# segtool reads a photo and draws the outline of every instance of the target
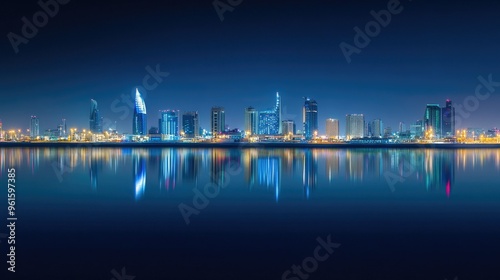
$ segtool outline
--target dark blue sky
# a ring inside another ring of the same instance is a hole
[[[386,125],[396,128],[399,121],[409,123],[422,118],[426,103],[443,103],[448,98],[461,105],[474,92],[480,75],[500,82],[500,33],[496,30],[500,25],[500,2],[494,0],[462,3],[450,1],[401,0],[403,11],[393,16],[390,24],[382,30],[361,53],[352,55],[352,63],[347,62],[339,47],[342,41],[353,45],[354,27],[364,28],[373,18],[369,11],[386,9],[388,1],[244,1],[231,12],[226,12],[222,23],[210,1],[130,1],[112,2],[71,0],[68,4],[60,6],[59,12],[26,44],[21,44],[16,55],[6,35],[10,32],[21,34],[23,15],[31,20],[34,13],[42,9],[35,1],[12,1],[3,4],[1,14],[3,38],[0,45],[0,96],[0,116],[5,128],[28,128],[30,115],[39,115],[41,129],[55,128],[62,117],[66,118],[70,127],[88,128],[90,98],[97,99],[103,117],[117,122],[119,131],[131,132],[131,113],[123,119],[123,111],[112,110],[113,102],[140,84],[147,73],[145,67],[160,65],[160,70],[171,73],[157,88],[147,93],[148,125],[157,125],[158,109],[199,110],[202,127],[208,128],[210,107],[217,105],[226,107],[226,122],[232,127],[243,128],[244,107],[251,106],[262,109],[273,106],[275,91],[281,92],[286,116],[300,122],[303,95],[316,99],[319,106],[320,131],[324,134],[324,120],[331,117],[340,119],[343,133],[346,113],[364,113],[368,120],[382,118]],[[462,121],[465,126],[490,128],[500,125],[498,106],[500,102],[500,87],[486,100],[480,101],[479,108]],[[115,109],[125,104],[115,102]]]

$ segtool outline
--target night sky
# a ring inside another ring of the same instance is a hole
[[[347,62],[339,46],[342,41],[354,46],[354,27],[364,28],[373,18],[369,11],[387,9],[388,1],[315,1],[257,1],[244,0],[232,12],[224,12],[224,21],[220,20],[212,1],[119,1],[113,2],[72,0],[60,8],[27,44],[20,44],[16,55],[7,35],[11,32],[22,36],[23,16],[32,22],[33,14],[41,9],[36,0],[26,1],[9,1],[2,4],[0,26],[3,36],[0,46],[0,115],[4,128],[28,128],[31,114],[39,116],[41,129],[56,128],[62,118],[67,118],[68,127],[88,128],[90,99],[96,99],[103,117],[116,123],[119,132],[132,132],[132,109],[128,114],[116,108],[125,108],[120,96],[130,95],[134,87],[142,85],[148,66],[170,73],[155,89],[147,92],[148,126],[157,126],[158,109],[199,110],[201,126],[208,129],[211,106],[225,106],[227,124],[232,128],[243,128],[244,108],[250,106],[265,110],[274,105],[275,91],[282,94],[284,117],[301,122],[302,97],[306,96],[318,100],[320,133],[324,133],[325,118],[339,118],[343,135],[345,126],[345,114],[364,113],[367,120],[380,118],[395,130],[400,120],[407,124],[423,118],[426,103],[440,103],[443,107],[447,97],[460,104],[474,93],[480,75],[500,82],[500,2],[496,0],[476,1],[447,1],[401,0],[402,11],[392,16],[391,22],[358,54],[353,54],[351,63]],[[500,86],[496,91],[463,121],[463,126],[488,128],[499,127]]]

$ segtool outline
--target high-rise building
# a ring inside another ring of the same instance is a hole
[[[136,89],[135,103],[133,119],[133,135],[147,135],[147,115],[146,106],[144,101],[138,89]]]
[[[407,129],[406,128],[406,124],[404,122],[400,122],[399,125],[398,131],[401,135],[401,133],[406,133]]]
[[[393,136],[392,132],[392,128],[390,127],[385,127],[384,130],[384,136],[382,137],[387,138],[388,138]]]
[[[182,115],[182,129],[185,137],[188,138],[194,138],[198,136],[199,136],[199,127],[198,112],[187,112]]]
[[[296,133],[296,129],[295,122],[292,120],[283,120],[282,123],[282,134],[284,135],[288,135],[290,134],[295,135]]]
[[[431,133],[435,138],[441,138],[442,118],[441,107],[437,104],[427,104],[424,117],[424,131],[427,132]]]
[[[349,140],[357,138],[363,138],[364,136],[365,125],[364,116],[363,114],[350,114],[346,115],[346,139]]]
[[[259,134],[259,113],[256,109],[252,107],[249,107],[245,109],[245,130],[246,132],[251,134],[252,135]]]
[[[316,101],[305,97],[305,101],[303,109],[303,127],[304,135],[306,139],[312,139],[314,136],[318,131],[318,106]]]
[[[62,136],[66,137],[67,135],[67,128],[66,119],[62,119]]]
[[[446,99],[446,105],[442,109],[442,136],[445,137],[450,137],[455,135],[455,109],[452,105],[452,101],[448,99],[447,101]]]
[[[276,119],[275,126],[276,126],[278,130],[278,134],[283,134],[282,131],[281,120],[282,122],[282,105],[281,98],[279,94],[279,92],[277,92],[276,95],[276,107],[275,105]]]
[[[4,137],[3,125],[2,121],[0,119],[0,139],[4,140],[3,139]]]
[[[339,139],[339,120],[330,118],[326,120],[326,136],[331,139]]]
[[[215,136],[225,131],[225,112],[223,107],[213,107],[211,111],[211,132],[213,136]]]
[[[379,138],[383,137],[384,133],[383,127],[383,123],[381,119],[376,119],[372,121],[370,127],[371,128],[370,135],[372,137]]]
[[[102,118],[101,118],[99,113],[97,101],[93,99],[91,99],[90,110],[90,119],[89,117],[90,126],[89,128],[92,133],[102,133]]]
[[[179,135],[179,131],[178,129],[179,125],[178,118],[178,111],[172,110],[166,110],[162,111],[159,112],[161,116],[159,120],[159,133],[170,137],[174,137]]]
[[[282,133],[281,120],[282,120],[281,113],[281,98],[279,94],[280,93],[276,93],[276,102],[273,108],[265,110],[260,111],[255,113],[251,111],[246,111],[245,120],[247,125],[251,124],[252,117],[255,118],[253,114],[257,114],[257,134],[266,135],[278,135]]]
[[[259,123],[258,130],[258,134],[263,135],[278,135],[280,130],[279,126],[276,126],[277,120],[278,122],[278,117],[275,110],[273,109],[274,110],[269,110],[259,111],[258,116],[258,125]]]
[[[410,136],[413,138],[421,138],[423,135],[423,129],[424,129],[423,125],[423,121],[421,120],[417,120],[414,124],[410,126]]]
[[[31,116],[30,129],[30,137],[31,139],[35,139],[40,136],[39,129],[39,121],[38,117],[34,116]]]

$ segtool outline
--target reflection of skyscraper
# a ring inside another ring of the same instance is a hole
[[[425,125],[424,131],[427,132],[431,133],[434,137],[439,138],[441,137],[441,132],[442,118],[441,120],[442,115],[440,106],[437,104],[428,104],[425,111],[424,120],[424,127]]]
[[[147,117],[146,106],[144,101],[138,89],[136,89],[135,102],[133,121],[133,134],[136,135],[146,135],[147,133]]]
[[[306,197],[309,198],[311,190],[315,189],[317,182],[317,171],[318,173],[317,150],[306,149],[304,152],[303,161],[303,177],[302,175],[304,189]]]
[[[30,137],[31,139],[35,139],[40,136],[39,131],[39,119],[35,116],[31,116],[30,131]]]
[[[178,174],[177,170],[179,161],[178,160],[178,149],[169,148],[167,149],[162,149],[161,151],[160,166],[159,171],[160,169],[160,187],[168,190],[176,188],[177,182]]]
[[[211,111],[211,131],[213,136],[220,134],[220,133],[225,131],[225,112],[223,107],[213,107]]]
[[[274,156],[269,155],[265,156],[259,156],[257,160],[258,180],[259,184],[268,187],[266,188],[272,187],[274,192],[276,201],[280,200],[279,199],[280,188],[281,182],[280,178],[281,166],[281,158],[278,156]]]
[[[182,179],[186,181],[192,181],[197,180],[197,178],[200,162],[200,152],[186,149],[184,150],[180,150],[179,153],[180,154],[179,158],[181,162],[180,164],[181,170]]]
[[[451,191],[454,183],[455,169],[455,157],[456,151],[452,150],[426,150],[423,156],[425,160],[424,170],[425,182],[427,190],[434,190],[445,191],[446,195],[449,196],[451,195]]]
[[[89,123],[90,121],[90,128],[89,128],[92,133],[102,133],[102,118],[100,118],[97,101],[93,99],[91,99],[90,114]]]
[[[252,135],[258,134],[259,128],[259,114],[257,110],[256,112],[256,109],[252,107],[249,107],[245,109],[245,131],[246,133],[250,133]]]
[[[455,169],[455,159],[456,153],[453,149],[453,151],[446,151],[443,156],[443,173],[442,177],[445,190],[446,194],[448,197],[451,195],[451,191],[454,183]]]
[[[340,166],[340,158],[339,153],[340,155],[340,150],[336,150],[332,151],[333,150],[327,150],[326,155],[327,155],[326,160],[326,172],[328,179],[329,183],[330,183],[336,178],[339,176]]]
[[[452,105],[452,101],[448,99],[447,101],[446,99],[446,105],[442,109],[442,136],[445,137],[450,136],[454,136],[455,134],[455,109]]]
[[[138,150],[140,151],[135,151],[133,155],[133,166],[134,170],[133,171],[135,182],[135,196],[136,200],[140,199],[143,195],[145,191],[146,181],[146,161],[145,157],[141,154],[142,150]]]
[[[347,150],[346,155],[345,164],[345,168],[346,176],[353,182],[361,181],[363,180],[364,168],[364,157],[366,154],[366,152],[357,150]]]
[[[346,139],[349,140],[357,138],[361,138],[364,137],[364,115],[362,114],[348,114],[350,115],[346,115]]]
[[[100,152],[101,151],[97,150],[91,149],[89,158],[90,160],[90,166],[89,170],[90,176],[90,182],[92,190],[96,190],[98,186],[98,173],[100,168],[101,170],[103,161],[99,158]]]
[[[303,109],[303,123],[304,135],[306,139],[312,139],[318,131],[318,106],[316,101],[305,97],[305,101]]]
[[[182,128],[184,135],[184,137],[189,138],[194,138],[198,136],[199,136],[199,127],[198,112],[187,112],[182,115]]]

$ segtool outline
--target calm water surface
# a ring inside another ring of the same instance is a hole
[[[5,191],[1,201],[2,224],[6,224],[7,194],[7,169],[16,168],[17,208],[16,274],[4,279],[130,279],[111,272],[122,273],[122,268],[136,279],[372,279],[500,279],[500,150],[308,149],[185,149],[98,148],[90,149],[0,148],[0,178]],[[284,273],[313,255],[319,238],[326,240],[329,234],[332,242],[341,244],[328,258],[300,275],[292,273],[283,278]],[[7,245],[5,238],[0,245],[3,274],[6,269]]]

